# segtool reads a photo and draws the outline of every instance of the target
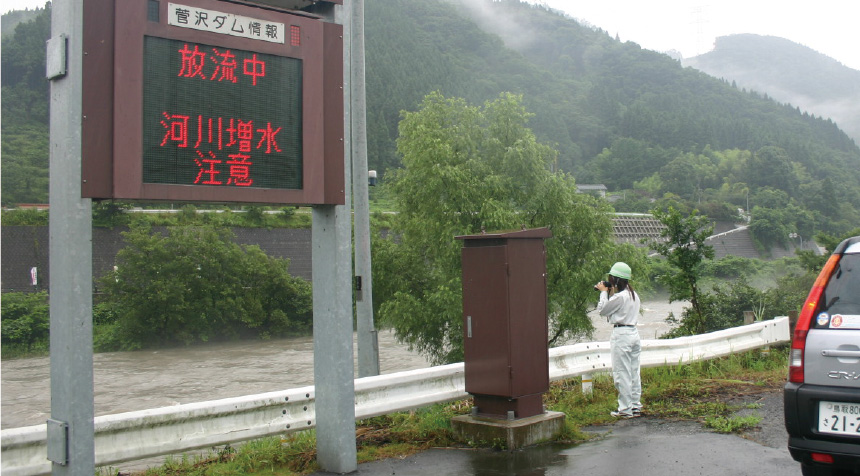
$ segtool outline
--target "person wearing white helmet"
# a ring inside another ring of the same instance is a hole
[[[636,327],[640,311],[640,298],[629,283],[632,273],[630,266],[622,262],[616,262],[609,271],[609,279],[598,283],[595,287],[600,293],[597,309],[600,315],[605,317],[613,327],[610,342],[614,384],[618,394],[618,410],[611,412],[612,417],[631,418],[641,416],[641,390],[640,367],[641,341]]]

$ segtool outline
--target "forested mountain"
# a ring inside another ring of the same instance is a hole
[[[772,240],[795,230],[808,237],[816,230],[845,227],[860,222],[860,148],[833,122],[690,68],[667,56],[609,36],[606,32],[582,24],[556,11],[517,0],[365,0],[369,166],[382,173],[401,164],[395,147],[402,110],[415,110],[422,98],[432,91],[463,98],[477,105],[510,91],[523,96],[523,103],[534,115],[529,124],[539,139],[559,150],[555,168],[571,173],[579,183],[604,183],[612,193],[626,191],[626,199],[614,204],[619,211],[646,211],[661,200],[675,200],[721,219],[733,214],[738,207],[761,210],[752,217],[771,224]],[[47,141],[26,134],[46,131],[47,94],[42,65],[35,69],[35,61],[43,61],[47,23],[43,18],[20,26],[13,37],[4,36],[2,47],[3,204],[46,200],[47,193],[34,195],[41,185],[31,180],[47,161]],[[43,146],[43,160],[21,151],[22,144]]]
[[[0,33],[3,36],[12,35],[18,24],[30,21],[39,14],[42,9],[38,8],[34,10],[14,10],[2,15],[2,20],[0,20]]]
[[[683,60],[683,65],[693,67],[716,77],[735,82],[738,87],[765,93],[778,101],[795,105],[801,109],[822,117],[833,119],[856,142],[860,142],[860,71],[849,68],[834,60],[807,47],[782,38],[749,34],[740,34],[717,38],[714,50],[702,55]]]
[[[2,180],[2,204],[29,203],[46,203],[48,191],[48,82],[45,78],[45,41],[50,37],[50,9],[39,9],[35,14],[30,11],[6,13],[2,17],[2,50],[0,54],[0,100],[0,153]],[[19,21],[10,34],[6,25],[14,25]]]

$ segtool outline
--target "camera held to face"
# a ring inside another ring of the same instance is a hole
[[[602,281],[602,284],[607,288],[611,288],[612,286],[610,282],[608,281]],[[596,291],[600,291],[596,284],[593,288]]]

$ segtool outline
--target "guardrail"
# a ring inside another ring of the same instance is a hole
[[[103,466],[298,431],[315,427],[315,393],[313,385],[289,390],[95,417],[95,465]],[[356,418],[361,419],[466,397],[463,362],[448,365],[355,379],[355,398]],[[710,359],[790,341],[788,316],[702,335],[666,340],[642,340],[641,363],[644,368]],[[47,459],[46,424],[2,430],[2,475],[21,476],[51,474],[51,464]],[[551,381],[582,376],[584,384],[592,373],[611,370],[610,348],[608,342],[594,342],[549,349],[549,372]]]

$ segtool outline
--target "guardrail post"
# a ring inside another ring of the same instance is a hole
[[[588,373],[584,373],[582,376],[582,393],[590,397],[593,393],[593,385],[592,374]]]

